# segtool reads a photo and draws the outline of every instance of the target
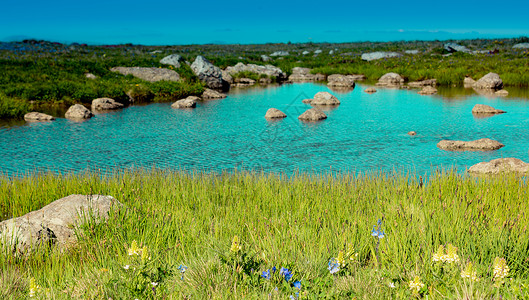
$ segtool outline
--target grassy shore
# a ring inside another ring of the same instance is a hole
[[[399,174],[337,175],[315,175],[299,174],[288,177],[270,174],[238,172],[221,175],[152,170],[136,170],[104,175],[92,172],[75,175],[38,174],[19,178],[0,177],[0,210],[2,219],[20,216],[70,194],[97,194],[112,195],[124,204],[125,208],[112,212],[107,222],[99,223],[89,220],[78,232],[79,242],[63,251],[42,248],[27,255],[18,255],[5,248],[0,255],[0,299],[19,299],[28,297],[32,287],[36,297],[44,299],[205,299],[209,298],[238,299],[334,298],[380,299],[426,297],[430,299],[479,298],[506,299],[523,298],[529,294],[529,282],[528,187],[524,178],[507,175],[499,177],[478,179],[449,172],[433,174],[421,184],[415,177]],[[508,267],[494,273],[494,266],[502,263],[503,258]]]

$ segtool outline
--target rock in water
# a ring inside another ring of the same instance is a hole
[[[402,54],[395,52],[382,52],[378,51],[380,52],[365,53],[361,55],[361,59],[366,61],[379,60],[377,59],[387,58],[400,57],[403,55]]]
[[[367,88],[363,91],[366,93],[371,94],[377,92],[377,90],[375,88],[371,87],[369,88]]]
[[[479,89],[483,89],[498,90],[503,88],[503,83],[499,75],[495,73],[488,73],[473,84],[473,87]]]
[[[474,114],[499,114],[506,113],[506,111],[496,109],[491,106],[481,104],[477,104],[473,107],[472,112]]]
[[[431,86],[424,86],[421,91],[418,92],[418,94],[425,95],[432,95],[437,93],[438,92],[436,88]]]
[[[306,111],[301,115],[297,118],[304,121],[317,121],[322,120],[327,118],[327,116],[320,110],[316,108],[311,108]]]
[[[437,147],[444,150],[453,151],[487,151],[496,150],[504,147],[504,144],[497,141],[485,138],[477,140],[471,141],[461,141],[443,140],[438,143]]]
[[[222,77],[222,72],[220,68],[214,65],[205,58],[201,56],[197,56],[195,60],[191,65],[191,68],[197,77],[206,84],[208,88],[215,89],[220,89],[218,90],[226,89],[227,85]]]
[[[353,76],[347,76],[339,74],[332,74],[327,77],[328,83],[327,85],[331,87],[355,87],[355,81]]]
[[[309,68],[296,67],[292,69],[292,74],[288,77],[289,81],[296,82],[322,81],[325,80],[326,76],[322,74],[311,74]]]
[[[80,120],[87,119],[93,117],[93,113],[85,107],[82,105],[78,104],[74,104],[69,108],[65,114],[65,118],[75,120]]]
[[[333,95],[327,92],[318,92],[310,103],[312,105],[340,105],[340,101]]]
[[[404,79],[398,74],[394,73],[387,73],[380,78],[377,84],[377,85],[384,86],[398,86],[403,84],[404,83]]]
[[[110,98],[97,98],[92,101],[92,109],[97,110],[109,110],[122,108],[124,105]]]
[[[283,118],[287,117],[287,115],[281,111],[277,109],[273,108],[271,108],[266,112],[265,117],[267,119],[274,119]]]
[[[177,101],[170,106],[173,108],[192,108],[196,107],[196,102],[201,99],[200,98],[195,96],[188,96],[187,98],[183,99]]]
[[[97,220],[108,218],[109,211],[114,207],[120,207],[121,205],[117,200],[110,196],[96,195],[71,195],[55,201],[39,210],[31,212],[23,216],[4,221],[0,223],[0,243],[5,241],[9,246],[19,250],[29,250],[34,246],[39,244],[58,245],[63,245],[76,241],[75,228],[87,217],[93,216]]]
[[[206,89],[201,96],[202,99],[219,99],[226,98],[226,94],[221,93],[217,91],[210,89]]]
[[[144,67],[115,67],[110,69],[113,72],[117,72],[123,75],[131,75],[146,81],[152,82],[163,81],[161,80],[170,81],[180,81],[180,76],[176,71],[168,69],[151,67],[152,68]]]
[[[525,174],[529,173],[529,164],[522,161],[522,160],[515,158],[498,158],[500,159],[495,159],[488,162],[481,162],[470,167],[468,170],[469,173],[480,174],[494,174],[509,173],[513,172],[516,173]]]
[[[43,113],[37,112],[31,112],[24,115],[24,119],[29,122],[48,121],[55,120],[55,117]]]
[[[181,64],[182,61],[183,63],[183,59],[180,55],[176,54],[172,54],[170,55],[165,57],[161,60],[160,61],[161,64],[165,64],[174,66],[176,68],[180,68]]]
[[[437,80],[435,79],[428,79],[426,80],[411,82],[408,83],[408,86],[413,87],[418,87],[433,86],[433,87],[437,86]]]
[[[472,88],[473,84],[474,86],[475,80],[470,77],[466,76],[463,81],[464,88]]]
[[[497,91],[496,90],[495,95],[502,97],[504,97],[508,96],[509,93],[507,93],[509,92],[503,89]]]

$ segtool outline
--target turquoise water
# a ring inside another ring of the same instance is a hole
[[[144,167],[215,171],[237,168],[291,173],[297,171],[321,172],[338,171],[360,172],[369,171],[411,171],[421,174],[428,173],[439,167],[448,168],[454,167],[461,171],[476,163],[502,157],[516,157],[529,162],[529,100],[516,98],[491,98],[475,95],[452,98],[418,95],[416,90],[379,89],[377,93],[370,95],[362,91],[367,86],[358,85],[353,91],[344,93],[332,92],[324,85],[308,83],[258,88],[232,90],[227,98],[198,103],[197,108],[186,110],[171,109],[171,103],[131,106],[121,110],[98,114],[93,118],[84,122],[73,122],[62,118],[53,122],[41,123],[26,123],[22,125],[0,127],[0,173],[20,174],[37,170],[50,170],[63,172],[96,169]],[[300,102],[320,91],[330,91],[342,101],[339,107],[326,109],[328,119],[315,123],[303,123],[296,118],[310,106]],[[443,139],[473,140],[486,137],[505,143],[504,149],[488,152],[451,152],[438,149],[435,144]],[[476,103],[489,104],[509,113],[486,118],[475,118],[470,111]],[[281,110],[289,116],[280,121],[266,121],[264,114],[270,106]],[[417,131],[417,136],[408,136],[407,131]]]

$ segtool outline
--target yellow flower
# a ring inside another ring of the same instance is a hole
[[[230,247],[230,252],[236,254],[242,249],[241,245],[239,244],[239,240],[238,236],[234,236],[232,242],[231,249]]]
[[[141,257],[142,261],[150,260],[152,258],[149,256],[149,252],[147,246],[144,246],[141,251]]]
[[[103,272],[108,272],[109,270],[105,268],[101,268],[100,271]]]
[[[134,255],[140,255],[140,249],[138,247],[136,240],[134,240],[131,245],[131,246],[128,250],[128,254],[129,256]]]
[[[444,261],[450,263],[459,261],[459,258],[457,254],[457,247],[453,246],[452,244],[448,244],[447,247],[447,254]]]
[[[468,278],[472,280],[473,281],[478,281],[477,274],[477,273],[478,272],[474,271],[473,266],[471,262],[468,262],[467,266],[466,267],[461,273],[461,277],[464,278]]]
[[[445,254],[445,249],[443,245],[440,245],[437,251],[433,256],[432,259],[434,262],[441,261],[442,261],[443,258]]]
[[[493,270],[493,274],[494,280],[501,280],[503,283],[503,279],[508,276],[509,268],[507,265],[506,260],[503,258],[496,257],[494,261]]]
[[[41,291],[41,287],[40,286],[36,284],[36,282],[34,278],[31,278],[30,281],[30,286],[29,284],[30,289],[29,293],[29,297],[34,297]]]
[[[345,262],[344,255],[343,251],[339,251],[337,259],[337,261],[341,267],[345,266]]]
[[[409,286],[410,290],[411,290],[415,293],[417,293],[423,288],[425,284],[421,282],[419,277],[415,275],[414,280],[413,280],[409,282]]]

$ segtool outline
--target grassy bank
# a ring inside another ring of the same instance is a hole
[[[2,219],[19,216],[69,194],[111,194],[127,207],[113,213],[106,223],[89,222],[79,230],[79,242],[63,252],[43,248],[28,256],[18,256],[5,249],[0,255],[0,298],[19,299],[29,296],[31,278],[36,297],[62,299],[100,299],[263,298],[284,299],[291,296],[305,299],[326,298],[355,298],[378,299],[426,297],[430,299],[459,298],[517,298],[529,294],[529,252],[527,184],[523,179],[511,176],[477,179],[451,173],[432,175],[423,186],[415,179],[404,175],[378,174],[351,176],[312,176],[301,174],[288,178],[260,173],[235,173],[230,175],[192,174],[168,171],[134,171],[102,176],[95,173],[75,175],[33,175],[22,178],[0,177],[0,210]],[[503,257],[509,270],[506,278],[494,277],[494,260]],[[451,249],[450,254],[443,250],[440,261],[434,261],[441,244]],[[460,277],[464,269],[477,277],[478,281]],[[409,287],[416,276],[418,289]],[[235,235],[239,243],[233,243]]]

